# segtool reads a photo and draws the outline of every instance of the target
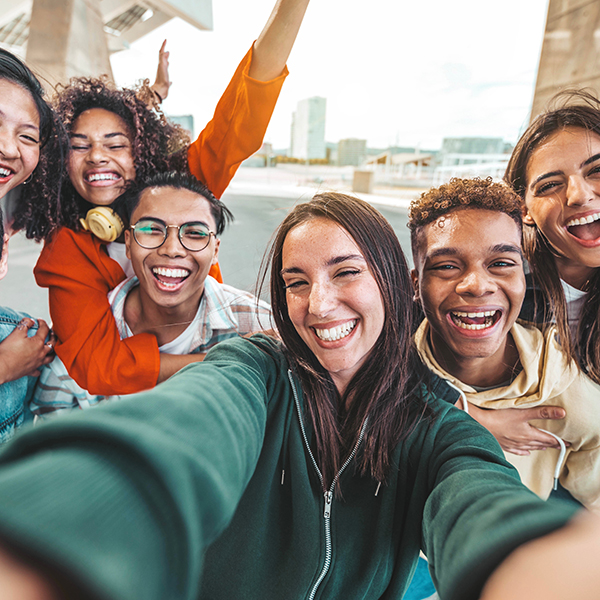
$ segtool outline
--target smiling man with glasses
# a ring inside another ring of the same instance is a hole
[[[177,173],[168,173],[155,176],[145,184],[127,193],[127,212],[131,225],[125,232],[125,247],[135,275],[127,279],[109,293],[109,300],[122,339],[141,332],[155,334],[161,352],[172,354],[204,353],[224,339],[271,328],[270,311],[268,305],[246,292],[218,282],[208,275],[211,266],[217,262],[220,241],[218,237],[232,217],[227,208],[193,177]],[[97,403],[106,397],[90,395],[70,378],[60,360],[55,360],[42,374],[31,408],[38,415],[74,407],[85,407]]]

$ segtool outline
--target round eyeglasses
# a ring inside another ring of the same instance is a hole
[[[169,228],[174,228],[178,230],[178,237],[182,246],[189,251],[194,252],[201,251],[209,245],[211,237],[216,235],[214,232],[210,231],[206,224],[201,222],[188,222],[181,225],[167,225],[164,221],[157,219],[148,219],[142,219],[129,227],[133,232],[133,236],[137,244],[146,249],[156,249],[162,246],[166,241]]]

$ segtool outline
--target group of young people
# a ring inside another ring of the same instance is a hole
[[[14,438],[0,452],[0,579],[6,599],[263,598],[403,598],[422,549],[441,599],[597,598],[600,580],[594,560],[600,547],[600,465],[600,353],[597,330],[600,319],[600,104],[581,93],[535,120],[514,149],[503,184],[487,180],[453,180],[414,200],[409,213],[414,269],[411,274],[394,230],[369,203],[337,192],[322,193],[292,209],[276,232],[261,281],[269,281],[271,306],[223,283],[218,266],[219,236],[231,215],[219,199],[241,161],[259,147],[286,72],[285,65],[309,0],[278,0],[267,25],[236,71],[209,124],[193,144],[153,106],[167,90],[118,90],[102,79],[78,79],[59,91],[55,112],[46,105],[41,86],[25,65],[7,52],[0,52],[0,195],[21,187],[19,198],[11,200],[10,227],[45,243],[34,275],[49,290],[52,326],[3,308],[0,350],[1,439]],[[33,410],[38,416],[91,405],[33,427],[26,425]],[[572,501],[551,498],[559,481]],[[4,273],[8,248],[4,244],[0,273]],[[132,395],[110,403],[105,397]]]

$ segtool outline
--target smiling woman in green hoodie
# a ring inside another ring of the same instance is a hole
[[[35,585],[31,599],[74,598],[171,600],[360,598],[366,600],[403,598],[421,547],[429,557],[437,587],[445,600],[550,599],[576,588],[578,600],[596,597],[600,575],[585,562],[600,550],[599,522],[572,520],[573,507],[543,502],[521,485],[490,433],[415,379],[416,358],[410,344],[412,297],[406,261],[391,227],[378,212],[360,200],[330,192],[296,207],[279,228],[271,253],[271,296],[281,343],[264,336],[224,342],[209,352],[204,363],[190,366],[151,391],[77,415],[69,415],[20,434],[0,456],[0,539],[11,554],[0,554],[0,580],[5,598],[22,598],[23,585]],[[566,577],[546,563],[558,558],[569,566]],[[527,577],[512,578],[513,569],[525,570]]]

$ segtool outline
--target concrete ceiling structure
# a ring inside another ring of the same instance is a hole
[[[131,43],[175,17],[179,17],[196,28],[203,30],[212,30],[212,0],[0,0],[0,45],[26,59],[29,65],[51,84],[66,81],[70,76],[107,74],[111,75],[109,55],[128,48]]]

